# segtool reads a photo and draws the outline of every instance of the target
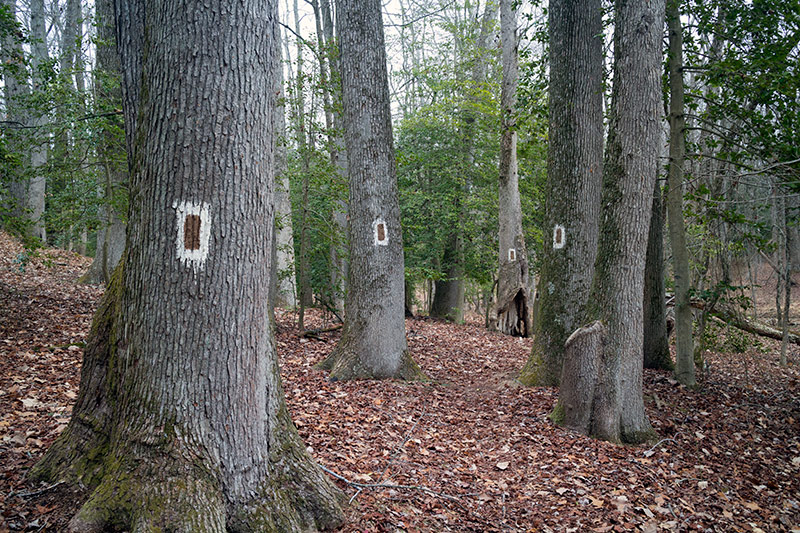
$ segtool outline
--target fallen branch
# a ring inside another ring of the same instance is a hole
[[[360,489],[375,489],[386,488],[402,490],[413,490],[422,492],[426,494],[457,502],[461,500],[457,497],[438,492],[423,486],[415,485],[402,485],[386,483],[361,483],[350,480],[334,472],[322,465],[319,465],[323,471],[344,482]]]
[[[782,341],[783,335],[782,331],[759,322],[749,320],[735,313],[725,310],[713,310],[710,314],[717,319],[724,323],[746,332]],[[795,344],[800,345],[800,335],[793,332],[788,332],[788,342]],[[695,301],[691,302],[692,307],[703,310],[704,308],[703,302]]]
[[[332,326],[324,328],[320,328],[309,330],[304,331],[301,336],[305,338],[313,338],[320,339],[319,334],[335,331],[341,329],[343,326],[343,324],[337,324]]]

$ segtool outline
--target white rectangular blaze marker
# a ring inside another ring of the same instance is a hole
[[[560,225],[555,225],[553,235],[553,249],[559,249],[564,248],[566,241],[565,228]]]
[[[509,248],[508,251],[508,262],[512,262],[516,261],[516,250],[513,248]]]
[[[210,223],[209,205],[203,202],[195,203],[185,201],[180,203],[174,203],[173,207],[176,211],[176,246],[177,256],[184,265],[191,266],[196,272],[201,268],[207,258],[209,249]]]
[[[374,238],[374,245],[379,246],[387,246],[389,242],[388,229],[386,224],[384,220],[379,217],[372,224],[373,228]]]

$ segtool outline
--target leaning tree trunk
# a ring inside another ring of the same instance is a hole
[[[549,10],[550,53],[550,128],[545,213],[545,233],[534,324],[534,345],[529,359],[518,378],[525,385],[558,385],[561,375],[565,341],[583,320],[585,303],[593,275],[597,244],[603,152],[603,47],[601,2],[597,0],[578,1],[552,0]]]
[[[675,291],[675,312],[676,358],[675,377],[682,384],[692,386],[696,384],[694,354],[692,333],[693,315],[690,303],[691,284],[689,266],[689,254],[686,242],[682,201],[683,195],[683,179],[685,159],[685,130],[682,46],[682,31],[679,8],[681,0],[669,0],[667,5],[668,11],[666,15],[669,29],[669,44],[668,67],[670,91],[670,144],[667,205]]]
[[[404,312],[404,262],[396,172],[392,134],[388,82],[380,0],[343,0],[338,7],[338,32],[341,55],[345,143],[348,155],[348,169],[350,197],[350,246],[349,281],[345,307],[346,313],[342,336],[334,351],[320,366],[330,370],[332,379],[379,378],[416,379],[422,377],[421,371],[411,358],[406,343]]]
[[[501,0],[500,9],[503,76],[501,92],[502,125],[499,173],[499,246],[498,296],[496,303],[497,329],[504,334],[526,337],[531,333],[529,274],[527,254],[522,227],[522,216],[518,182],[516,112],[516,92],[518,77],[517,52],[518,44],[516,31],[517,19],[511,0]]]
[[[650,224],[647,245],[643,303],[644,307],[643,328],[643,363],[645,368],[670,370],[674,368],[669,350],[664,273],[663,240],[664,218],[662,208],[662,196],[660,183],[656,182],[653,195]]]
[[[81,282],[96,284],[108,284],[125,248],[126,226],[123,215],[124,195],[123,191],[127,182],[127,166],[117,162],[125,151],[124,141],[117,132],[122,129],[123,123],[115,114],[104,119],[104,125],[98,134],[99,140],[97,151],[103,179],[101,189],[101,226],[98,230],[96,254],[88,272],[82,277]],[[113,0],[98,0],[95,5],[98,40],[96,47],[97,64],[96,69],[95,83],[100,113],[110,113],[119,108],[121,101],[120,77],[121,65],[117,50],[114,23]]]
[[[660,138],[660,93],[661,39],[664,21],[664,2],[656,0],[648,3],[631,0],[617,0],[615,7],[614,66],[611,118],[602,192],[603,212],[595,273],[587,307],[587,315],[594,323],[574,333],[566,353],[556,417],[570,427],[606,440],[636,443],[651,438],[654,434],[645,412],[642,390],[643,294],[645,260],[652,194],[657,173]],[[593,369],[589,376],[582,375],[574,369]],[[590,398],[576,402],[575,398]]]
[[[71,531],[298,531],[334,527],[342,522],[337,492],[308,455],[288,415],[282,394],[267,307],[272,258],[273,145],[272,41],[277,35],[276,3],[247,0],[233,5],[219,0],[198,4],[163,0],[127,6],[149,30],[143,48],[143,79],[132,176],[129,247],[94,322],[74,420],[35,470],[38,477],[85,482],[95,490],[70,523]],[[101,425],[86,424],[91,416],[101,417]],[[116,19],[123,28],[131,21]]]

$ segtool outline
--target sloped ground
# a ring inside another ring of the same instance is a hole
[[[477,325],[458,326],[425,319],[407,321],[410,350],[432,381],[427,383],[375,382],[331,382],[312,366],[333,348],[337,334],[321,334],[322,340],[299,338],[291,313],[279,312],[277,337],[287,401],[299,431],[321,465],[350,482],[336,481],[352,499],[344,531],[787,531],[800,528],[800,358],[794,346],[789,369],[778,368],[775,343],[740,354],[713,353],[700,390],[691,392],[675,384],[666,373],[645,372],[645,391],[651,420],[663,439],[653,446],[623,447],[597,441],[553,427],[547,416],[557,396],[554,390],[517,388],[512,377],[527,357],[531,342],[487,332]],[[19,269],[19,247],[0,233],[0,531],[62,531],[83,495],[65,487],[34,487],[24,480],[25,473],[64,427],[77,391],[82,346],[100,290],[74,285],[89,261],[65,252],[48,251]],[[311,326],[324,326],[324,317],[312,312]]]

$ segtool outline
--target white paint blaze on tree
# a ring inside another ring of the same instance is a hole
[[[636,0],[617,0],[615,5],[614,68],[611,114],[602,192],[602,212],[597,260],[587,307],[587,317],[592,323],[574,332],[566,343],[564,364],[555,419],[576,430],[610,441],[639,442],[651,438],[654,434],[645,413],[642,392],[643,297],[645,260],[653,191],[659,163],[661,128],[661,46],[664,24],[664,1],[656,0],[647,3]]]
[[[116,20],[123,31],[147,28],[142,50],[122,57],[143,58],[140,107],[132,166],[129,246],[96,315],[84,358],[80,392],[70,425],[35,468],[34,477],[85,484],[95,490],[71,522],[71,531],[301,531],[336,527],[342,522],[338,493],[308,455],[287,413],[279,378],[275,346],[268,319],[268,293],[272,264],[273,154],[273,40],[277,38],[277,11],[275,1],[222,1],[127,0],[124,7],[128,20]],[[119,44],[137,42],[123,37]]]
[[[349,281],[345,305],[346,313],[342,336],[334,351],[321,365],[336,379],[387,378],[417,379],[423,375],[408,353],[405,332],[404,305],[404,262],[396,172],[391,123],[388,82],[380,0],[344,0],[338,4],[337,23],[341,62],[345,140],[348,162],[350,221],[350,240]]]
[[[534,308],[534,343],[530,357],[518,378],[524,385],[557,386],[561,375],[565,340],[581,324],[594,269],[597,246],[603,151],[603,59],[602,6],[600,0],[551,0],[549,7],[550,61],[549,138],[547,181],[545,195],[545,231],[539,283]]]
[[[516,112],[516,92],[518,76],[517,54],[518,44],[516,31],[517,21],[511,0],[501,0],[500,7],[503,77],[501,92],[502,124],[499,174],[499,267],[496,311],[497,329],[504,334],[526,337],[531,334],[529,272],[526,248],[522,228],[522,216],[518,182]]]

